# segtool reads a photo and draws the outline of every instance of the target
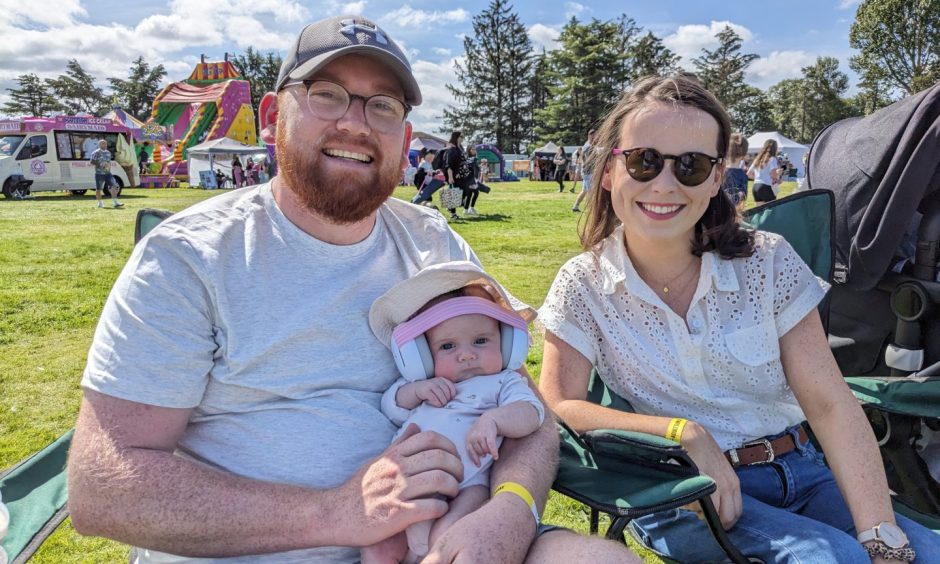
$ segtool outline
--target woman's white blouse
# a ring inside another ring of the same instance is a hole
[[[622,226],[601,244],[598,252],[585,252],[569,260],[559,272],[537,317],[544,327],[577,350],[593,364],[608,387],[631,403],[638,413],[693,419],[707,428],[724,451],[753,439],[775,433],[806,419],[787,382],[780,358],[779,339],[819,304],[830,285],[816,277],[782,236],[758,231],[755,235],[755,252],[751,257],[725,260],[710,252],[703,255],[699,280],[686,319],[673,312],[637,274],[624,248]]]

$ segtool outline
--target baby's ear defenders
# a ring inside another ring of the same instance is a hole
[[[453,317],[471,314],[483,314],[496,320],[500,326],[502,369],[517,369],[522,367],[528,352],[529,340],[526,323],[516,312],[508,310],[485,298],[466,296],[449,299],[434,305],[410,320],[400,324],[394,330],[389,344],[397,367],[404,378],[412,382],[432,377],[434,372],[433,357],[425,336],[426,331]]]
[[[397,367],[404,378],[410,382],[432,378],[434,371],[433,358],[426,338],[423,333],[412,339],[407,341],[398,346],[393,336],[391,343],[391,350]],[[529,346],[529,337],[527,331],[502,322],[500,326],[503,369],[517,369],[522,367],[525,361]]]

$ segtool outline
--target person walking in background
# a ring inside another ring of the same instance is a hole
[[[463,189],[473,182],[473,176],[468,164],[466,155],[461,145],[463,138],[462,132],[458,131],[453,131],[448,142],[443,159],[443,169],[445,173],[447,182],[451,187],[455,187]],[[459,219],[455,208],[448,208],[452,220]]]
[[[559,147],[552,161],[555,167],[554,175],[554,179],[559,185],[559,192],[564,192],[564,179],[567,172],[569,159],[563,147]]]
[[[748,177],[754,180],[752,191],[755,201],[761,203],[776,200],[776,192],[773,187],[779,183],[779,165],[776,157],[778,150],[777,142],[771,138],[764,142],[761,150],[757,155],[747,173]]]
[[[582,148],[579,146],[573,155],[571,160],[572,170],[572,177],[573,183],[568,192],[575,193],[577,185],[581,178],[582,152]]]
[[[591,188],[592,176],[594,165],[592,156],[595,131],[592,129],[587,132],[587,140],[581,148],[581,166],[582,188],[572,208],[572,212],[581,212],[579,206],[587,195]]]
[[[478,215],[474,206],[479,195],[478,184],[480,176],[480,168],[477,159],[477,151],[475,146],[471,144],[467,148],[466,153],[467,163],[471,172],[472,180],[463,190],[464,195],[462,202],[465,215]]]
[[[268,177],[264,158],[258,160],[258,162],[255,168],[258,178],[258,183],[264,183],[268,181]]]
[[[480,158],[479,163],[479,167],[480,171],[479,180],[480,183],[484,184],[489,181],[489,161],[485,158]]]
[[[237,188],[242,187],[244,180],[243,167],[241,162],[237,155],[234,155],[232,162],[232,172],[234,187]]]
[[[748,140],[740,133],[735,133],[731,135],[728,152],[728,161],[722,188],[734,204],[739,214],[743,212],[747,196],[748,176],[745,170],[744,161],[748,148]]]
[[[248,157],[246,160],[245,169],[246,185],[251,185],[255,183],[254,173],[255,173],[254,169],[255,165],[252,158]]]
[[[108,145],[107,141],[103,139],[99,141],[99,148],[91,153],[89,160],[94,167],[95,171],[96,195],[97,207],[102,209],[102,191],[107,187],[110,191],[114,207],[119,208],[124,205],[118,200],[118,191],[116,187],[110,170],[112,157],[111,153],[108,149]]]

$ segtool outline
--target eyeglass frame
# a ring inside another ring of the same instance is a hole
[[[641,147],[643,146],[629,149],[623,149],[615,147],[611,149],[611,154],[615,156],[624,155],[624,164],[627,165],[627,159],[630,153],[639,150],[651,150],[659,154],[663,161],[663,166],[655,175],[650,178],[645,180],[637,179],[627,171],[631,179],[640,182],[650,182],[660,175],[665,169],[665,160],[673,160],[673,174],[678,182],[684,186],[691,188],[695,188],[707,182],[709,176],[714,170],[715,165],[723,162],[725,157],[722,155],[716,157],[697,151],[689,151],[676,155],[663,153],[652,147]],[[675,167],[678,166],[679,160],[683,155],[700,155],[706,157],[710,163],[710,168],[704,179],[699,183],[690,185],[683,183],[675,173]]]
[[[364,96],[352,93],[341,84],[334,81],[323,79],[306,79],[288,82],[282,85],[281,90],[293,85],[303,85],[307,94],[307,106],[310,111],[315,114],[310,107],[309,98],[309,89],[315,83],[320,82],[324,82],[336,85],[346,93],[348,99],[346,107],[337,117],[332,119],[338,119],[347,113],[354,100],[358,99],[363,101],[363,114],[364,118],[370,127],[375,127],[368,120],[366,109],[368,103],[372,98],[381,97],[394,100],[402,105],[404,109],[404,113],[400,123],[404,123],[413,108],[410,104],[394,96],[386,94],[375,94],[371,96]],[[320,118],[323,119],[329,119],[331,118]]]

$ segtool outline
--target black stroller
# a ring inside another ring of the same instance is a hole
[[[852,118],[832,124],[818,135],[811,148],[806,177],[809,188],[831,190],[835,199],[835,283],[829,295],[829,342],[841,369],[857,396],[861,399],[881,445],[890,486],[899,501],[927,516],[912,516],[936,529],[940,521],[940,489],[934,476],[940,477],[940,382],[940,284],[937,277],[940,265],[940,83],[864,118]]]

